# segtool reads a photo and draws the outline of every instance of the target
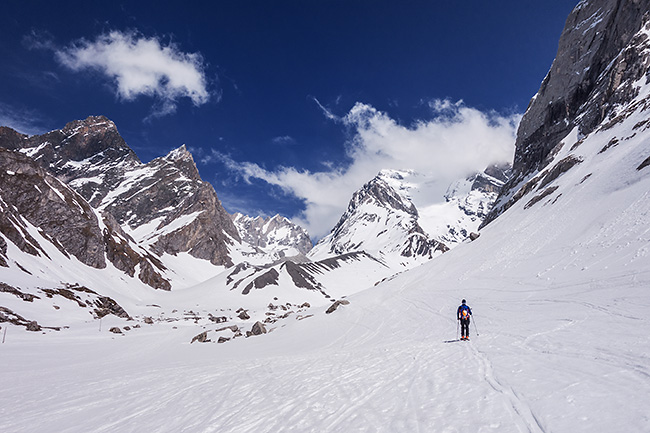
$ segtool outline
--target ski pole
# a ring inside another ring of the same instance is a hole
[[[457,340],[461,339],[460,338],[459,333],[459,326],[460,322],[461,321],[457,320]]]
[[[478,327],[477,329],[476,319],[474,319],[475,324],[474,322],[474,324],[476,335],[479,336]]]

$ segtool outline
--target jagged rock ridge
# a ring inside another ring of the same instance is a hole
[[[421,260],[426,260],[449,249],[441,242],[429,238],[418,222],[418,211],[408,196],[397,191],[391,184],[394,179],[400,180],[409,173],[395,170],[384,170],[353,194],[347,209],[329,235],[322,239],[308,256],[312,258],[321,259],[331,256],[357,251],[364,251],[384,261],[409,263]]]
[[[208,260],[216,265],[232,265],[228,247],[240,240],[238,232],[210,184],[202,181],[192,157],[184,146],[146,164],[141,162],[120,136],[114,123],[102,116],[92,116],[82,121],[69,122],[63,129],[38,136],[27,137],[7,128],[0,130],[1,146],[18,151],[28,156],[72,187],[92,205],[104,214],[109,214],[138,242],[148,246],[155,254],[188,252],[195,257]]]
[[[320,241],[308,256],[313,259],[321,259],[339,254],[362,250],[394,266],[410,267],[431,259],[468,238],[471,232],[476,230],[489,211],[500,190],[510,174],[510,165],[492,165],[481,173],[476,173],[451,185],[440,202],[416,205],[417,200],[431,200],[428,185],[431,181],[430,177],[411,170],[383,170],[374,178],[353,195],[346,211],[330,234]]]
[[[301,227],[293,223],[283,216],[277,215],[270,217],[251,217],[235,212],[232,219],[240,234],[243,243],[250,245],[254,251],[246,255],[260,255],[269,258],[273,261],[287,257],[292,257],[307,254],[313,247],[308,233]]]

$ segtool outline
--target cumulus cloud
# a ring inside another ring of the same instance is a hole
[[[55,50],[56,57],[60,63],[74,71],[97,70],[112,80],[118,97],[130,101],[141,95],[157,98],[154,115],[163,115],[175,112],[178,98],[187,97],[197,106],[206,103],[210,97],[207,86],[202,55],[195,53],[185,53],[173,44],[164,45],[156,38],[148,38],[133,32],[112,31],[93,40],[82,39],[65,48]]]
[[[221,160],[247,180],[255,178],[280,187],[288,194],[294,195],[304,201],[305,209],[296,219],[307,228],[312,236],[323,237],[335,224],[346,208],[353,192],[374,177],[382,169],[413,169],[431,179],[428,190],[430,203],[440,202],[449,184],[466,176],[483,170],[492,163],[512,162],[516,129],[521,115],[504,116],[493,112],[486,113],[459,102],[444,100],[435,100],[430,103],[431,119],[419,121],[409,126],[401,125],[387,114],[367,104],[358,103],[344,116],[340,117],[330,114],[352,130],[352,138],[347,144],[346,154],[351,162],[344,166],[332,167],[320,172],[313,172],[292,167],[280,167],[271,171],[254,163],[234,161],[225,155],[220,155]]]

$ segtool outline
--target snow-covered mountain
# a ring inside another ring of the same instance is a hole
[[[312,248],[312,243],[306,230],[290,221],[285,217],[278,215],[271,217],[252,217],[236,212],[232,217],[234,223],[237,228],[243,243],[251,247],[248,251],[243,248],[241,249],[242,259],[252,263],[266,264],[287,258],[291,258],[295,261],[309,252]]]
[[[415,176],[415,172],[392,170],[382,170],[378,175],[353,194],[347,209],[331,232],[316,245],[308,256],[314,260],[357,251],[365,251],[395,269],[412,266],[442,253],[448,249],[444,244],[428,237],[418,222],[418,211],[408,195],[409,185],[404,178]]]
[[[428,186],[430,182],[427,176],[412,170],[383,170],[374,178],[353,195],[346,211],[330,234],[321,240],[309,254],[309,258],[320,259],[354,251],[365,251],[397,270],[413,267],[441,254],[469,237],[470,233],[477,231],[510,173],[510,166],[491,166],[482,173],[477,173],[451,185],[440,202],[432,204]]]
[[[215,265],[233,265],[228,248],[239,241],[239,235],[229,216],[220,203],[211,185],[201,180],[191,155],[183,146],[147,164],[141,163],[119,134],[114,123],[101,115],[68,123],[64,128],[39,136],[26,137],[8,128],[3,128],[3,147],[16,150],[28,156],[73,188],[87,200],[89,204],[104,214],[109,214],[139,243],[148,246],[151,251],[159,255],[166,253],[174,255],[184,251],[197,258],[208,260]]]
[[[646,122],[643,112],[646,106],[646,88],[648,73],[648,9],[646,1],[603,0],[599,1],[581,1],[569,16],[559,42],[558,53],[538,92],[532,99],[518,129],[512,177],[504,187],[493,210],[485,221],[489,223],[520,199],[534,192],[540,197],[553,194],[547,186],[556,178],[578,164],[584,165],[585,157],[581,148],[586,139],[594,133],[610,131],[610,138],[599,151],[601,156],[611,155],[608,150],[625,145],[629,140],[643,135]],[[640,123],[623,129],[624,133],[613,133],[624,121],[635,116]]]
[[[166,269],[159,259],[133,241],[120,227],[110,215],[103,216],[89,205],[84,199],[68,186],[35,163],[32,159],[16,152],[0,148],[0,266],[15,271],[12,277],[3,273],[3,283],[16,279],[21,280],[20,275],[41,275],[69,283],[76,283],[84,279],[84,272],[71,265],[72,261],[94,269],[105,269],[110,265],[132,278],[136,277],[143,283],[154,288],[169,290],[171,286],[169,281],[162,275]]]
[[[449,186],[444,198],[444,202],[420,206],[420,223],[425,231],[431,236],[444,242],[450,249],[469,238],[472,233],[478,233],[480,226],[492,207],[501,189],[511,174],[511,166],[507,164],[490,166],[481,173],[476,173]]]
[[[258,289],[247,268],[232,276],[228,299],[215,279],[179,291],[152,291],[133,283],[131,292],[107,291],[119,305],[97,325],[79,305],[101,302],[97,296],[77,286],[52,292],[46,287],[15,290],[8,284],[0,284],[2,332],[9,330],[2,348],[0,431],[170,431],[268,432],[285,431],[497,431],[501,432],[650,431],[646,402],[650,397],[650,322],[645,311],[650,303],[650,122],[650,0],[594,0],[580,2],[568,18],[554,65],[520,126],[513,178],[503,190],[492,217],[475,242],[462,243],[436,259],[347,297],[331,315],[320,305],[296,304],[292,284],[277,270],[259,281],[276,281],[280,296],[261,310],[234,309],[249,285],[248,297],[262,304],[269,284]],[[473,310],[471,342],[457,341],[456,306],[465,297]],[[22,324],[23,310],[37,316],[44,326],[61,324],[60,310],[72,316],[71,328],[58,333]],[[64,254],[38,230],[20,223],[52,258]],[[252,321],[265,322],[267,335],[245,339],[244,332],[254,336]],[[37,277],[11,267],[11,273],[26,280]],[[13,242],[6,242],[5,260],[18,248]],[[2,174],[8,182],[18,171],[6,167]],[[107,275],[100,270],[81,264],[97,277]],[[303,291],[316,300],[323,295],[314,289]],[[408,215],[409,203],[393,195],[401,204]],[[360,288],[350,279],[348,291]],[[557,105],[545,100],[552,92]],[[581,82],[583,70],[592,78]],[[190,344],[196,338],[209,344]]]

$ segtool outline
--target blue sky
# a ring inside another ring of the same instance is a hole
[[[0,123],[30,134],[61,128],[68,121],[102,113],[114,121],[128,143],[145,163],[185,143],[192,151],[203,179],[211,182],[228,212],[241,211],[251,215],[280,213],[302,223],[315,238],[326,234],[344,210],[352,193],[382,168],[416,168],[439,177],[440,186],[487,163],[510,159],[516,123],[551,65],[563,25],[576,0],[537,1],[414,1],[344,0],[167,2],[42,2],[9,0],[3,4],[3,25],[0,29]]]

